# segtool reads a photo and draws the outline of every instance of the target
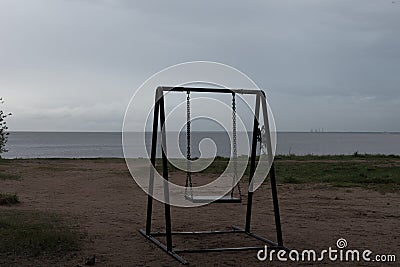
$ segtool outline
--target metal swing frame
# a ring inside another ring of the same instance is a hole
[[[211,234],[215,235],[238,234],[243,234],[263,242],[272,249],[291,251],[283,245],[278,198],[275,174],[274,164],[272,163],[269,173],[270,178],[272,198],[273,202],[277,241],[275,242],[251,232],[251,219],[253,196],[254,192],[249,189],[247,195],[247,206],[245,226],[244,229],[233,225],[231,230],[221,231],[202,231],[180,232],[172,231],[171,222],[171,214],[169,201],[168,170],[168,161],[166,147],[165,121],[164,92],[192,92],[242,94],[254,95],[256,98],[251,147],[249,186],[255,173],[256,163],[257,135],[259,124],[258,122],[261,104],[264,120],[264,124],[266,128],[268,153],[272,156],[271,141],[268,128],[267,105],[265,95],[262,90],[244,89],[206,88],[178,87],[165,87],[163,86],[156,89],[155,100],[151,149],[151,163],[155,168],[158,130],[158,123],[160,119],[162,151],[162,167],[163,177],[165,181],[164,186],[164,194],[165,232],[151,232],[153,201],[152,195],[154,187],[154,168],[150,168],[149,187],[147,206],[146,228],[138,230],[141,234],[178,261],[183,264],[189,264],[179,253],[199,253],[212,252],[235,251],[257,250],[264,249],[264,246],[219,247],[213,248],[195,249],[197,248],[181,249],[173,248],[173,243],[172,239],[173,235],[206,235]],[[156,238],[162,236],[166,236],[166,245]]]

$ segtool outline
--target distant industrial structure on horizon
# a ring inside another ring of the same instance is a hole
[[[316,129],[311,129],[310,132],[324,132],[325,131],[324,128],[320,128]]]

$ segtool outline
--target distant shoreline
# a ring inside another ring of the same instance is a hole
[[[124,153],[132,157],[148,157],[151,145],[151,132],[145,132],[31,132],[18,131],[10,133],[6,148],[10,151],[1,155],[6,158],[117,158],[124,158]],[[396,155],[400,154],[400,133],[378,132],[364,132],[360,133],[352,132],[276,132],[276,154],[283,155],[350,155],[354,153],[365,154],[373,154]],[[193,131],[191,135],[192,156],[197,158],[201,155],[209,157],[216,155],[224,157],[229,157],[231,153],[230,147],[231,141],[228,132],[204,132]],[[185,153],[186,141],[186,132],[167,132],[168,152],[169,157],[180,157]],[[238,155],[249,155],[247,140],[251,141],[251,133],[238,131],[237,136],[241,140],[238,149]],[[156,154],[161,155],[159,150]]]
[[[354,153],[352,154],[342,154],[320,155],[315,155],[311,154],[305,155],[300,155],[290,154],[292,155],[284,154],[278,154],[274,156],[274,160],[298,160],[302,161],[313,160],[340,160],[363,159],[396,159],[400,159],[400,154],[391,154],[387,155],[381,154],[362,154]],[[6,161],[11,160],[124,160],[124,157],[51,157],[21,158],[0,158],[0,160]],[[227,157],[221,157],[217,156],[216,159],[230,159]],[[147,159],[144,157],[136,157],[134,158],[128,158],[131,159]],[[247,158],[249,155],[242,155],[238,158],[242,157]],[[180,159],[176,158],[170,157],[170,159]],[[159,156],[157,159],[161,159]]]
[[[379,133],[386,134],[400,134],[400,131],[323,131],[319,132],[311,131],[276,131],[276,133],[304,133],[323,134],[328,133],[326,134],[342,133],[346,133],[352,134],[350,133],[359,134],[381,134]],[[110,133],[121,134],[124,132],[120,131],[40,131],[35,131],[19,130],[17,131],[9,131],[11,135],[11,133]],[[210,132],[214,133],[224,132],[222,131],[192,131],[195,132]],[[127,132],[136,133],[142,133],[142,131],[129,131]],[[151,133],[151,131],[146,131],[146,133]],[[169,131],[172,132],[179,132],[177,131]]]

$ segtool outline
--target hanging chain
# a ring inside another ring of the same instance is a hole
[[[233,182],[231,194],[231,197],[233,197],[234,191],[234,186],[237,180],[237,136],[236,113],[236,102],[235,93],[232,93],[232,139],[233,161],[234,169],[233,178]],[[239,196],[240,196],[240,199],[242,194],[241,195],[240,180],[237,184]]]
[[[190,106],[190,91],[187,91],[186,105],[187,111],[186,117],[187,115],[186,122],[187,126],[186,129],[187,149],[187,155],[186,160],[187,158],[186,171],[186,176],[185,191],[185,195],[187,195],[187,191],[188,185],[190,188],[190,192],[192,196],[193,194],[192,189],[191,168],[191,143],[190,145],[191,137],[191,116],[190,111],[191,113]]]

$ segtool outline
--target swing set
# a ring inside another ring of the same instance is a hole
[[[277,241],[275,242],[251,232],[251,218],[253,197],[252,182],[256,168],[256,157],[257,143],[260,139],[259,121],[260,105],[263,113],[264,123],[264,130],[266,138],[264,143],[270,160],[272,157],[272,149],[270,136],[268,126],[267,105],[265,95],[262,90],[244,89],[209,88],[185,87],[169,87],[164,86],[156,88],[153,123],[153,127],[151,147],[151,163],[153,167],[150,171],[147,209],[146,228],[139,230],[141,234],[178,261],[183,264],[189,263],[179,254],[184,253],[196,253],[213,252],[259,250],[264,248],[264,246],[221,247],[197,249],[195,248],[183,249],[179,249],[173,248],[172,235],[202,235],[243,234],[263,242],[272,249],[290,251],[283,244],[277,191],[275,175],[274,164],[272,163],[269,173],[274,211]],[[158,126],[159,120],[161,125],[160,129],[165,129],[165,115],[164,92],[186,92],[186,143],[187,147],[186,160],[186,173],[185,192],[184,196],[186,200],[192,203],[241,203],[243,199],[239,180],[237,176],[237,161],[236,94],[243,94],[255,96],[255,107],[252,136],[250,156],[250,167],[249,188],[247,194],[247,206],[245,227],[241,228],[233,225],[230,230],[220,231],[216,230],[180,232],[172,231],[171,222],[171,216],[169,200],[168,171],[168,159],[166,151],[164,148],[166,144],[166,137],[165,130],[161,130],[162,175],[166,183],[164,183],[165,213],[165,232],[151,232],[153,199],[152,195],[154,188],[154,169],[156,160],[157,138],[159,130]],[[232,95],[232,158],[233,164],[232,187],[230,194],[224,196],[200,195],[195,195],[193,191],[191,164],[191,117],[190,96],[191,92],[202,93],[219,93]],[[166,245],[156,238],[161,236],[166,238]],[[260,149],[262,145],[260,141]],[[235,187],[237,192],[235,195]]]

